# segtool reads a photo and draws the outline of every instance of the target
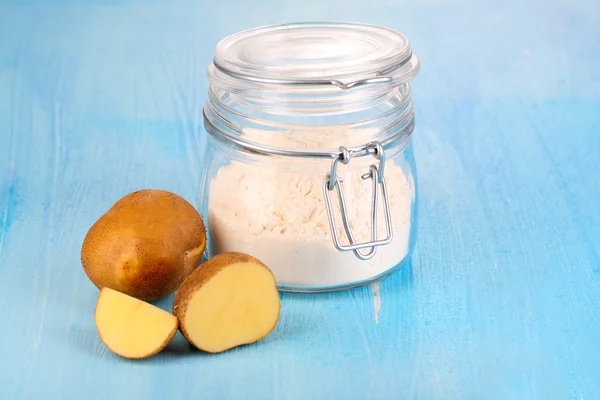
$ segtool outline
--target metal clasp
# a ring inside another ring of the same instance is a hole
[[[372,142],[362,149],[350,150],[343,146],[339,148],[340,152],[333,160],[330,172],[326,177],[323,184],[323,191],[329,219],[330,228],[334,245],[339,251],[348,251],[352,250],[357,257],[362,260],[371,259],[375,254],[378,246],[389,244],[392,240],[393,233],[387,189],[384,177],[385,155],[382,144],[378,142]],[[379,166],[371,165],[368,172],[361,176],[362,180],[372,179],[373,185],[373,192],[371,216],[372,221],[371,234],[371,242],[357,243],[351,230],[342,186],[342,179],[337,176],[337,167],[339,162],[345,165],[349,164],[351,157],[356,153],[364,150],[379,160]],[[340,204],[340,209],[344,228],[350,245],[342,245],[339,239],[331,202],[330,192],[336,188]],[[377,240],[377,217],[379,197],[378,186],[381,186],[385,214],[386,232],[386,239]],[[361,253],[359,249],[369,248],[368,253]]]

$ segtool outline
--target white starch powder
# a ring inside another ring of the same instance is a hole
[[[280,285],[308,287],[337,286],[367,280],[385,272],[399,263],[408,254],[413,186],[407,179],[401,168],[389,160],[385,168],[385,176],[389,197],[394,236],[390,244],[378,247],[376,255],[366,262],[359,259],[350,251],[339,251],[333,245],[322,188],[324,177],[328,171],[327,167],[307,169],[278,167],[274,165],[257,165],[235,161],[219,169],[210,187],[208,216],[211,238],[211,255],[229,251],[243,252],[258,258],[271,269]],[[340,166],[338,173],[343,180],[344,193],[351,226],[356,240],[360,242],[369,241],[371,236],[372,179],[362,180],[360,176],[368,170],[368,163],[357,168],[358,162],[353,159],[349,166]],[[348,244],[339,212],[339,204],[336,192],[332,190],[331,197],[334,206],[339,236],[344,244]],[[380,207],[378,211],[378,239],[385,238],[384,211],[380,193]]]

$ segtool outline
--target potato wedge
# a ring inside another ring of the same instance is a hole
[[[171,314],[153,305],[112,289],[105,287],[100,292],[94,316],[96,326],[101,340],[113,352],[123,357],[135,359],[146,358],[156,354],[165,348],[177,331],[178,323],[177,318]]]

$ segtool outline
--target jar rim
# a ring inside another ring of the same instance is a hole
[[[221,129],[208,117],[206,107],[203,112],[205,130],[212,136],[220,140],[224,140],[238,148],[251,153],[268,156],[277,156],[299,158],[321,158],[332,159],[337,157],[341,148],[336,150],[332,149],[307,149],[276,147],[255,141],[249,140],[241,136],[232,134],[226,129]],[[380,140],[372,140],[361,145],[346,148],[353,157],[361,157],[369,154],[369,147],[373,144],[380,144],[384,150],[393,145],[402,142],[402,147],[396,151],[402,151],[407,145],[415,125],[412,109],[407,117],[398,121],[400,128],[390,135]]]
[[[385,27],[355,23],[314,22],[295,23],[265,26],[242,31],[226,37],[217,44],[213,61],[210,66],[209,79],[213,82],[223,80],[230,84],[234,81],[242,81],[245,86],[279,86],[284,85],[299,86],[328,85],[325,87],[344,90],[367,84],[382,83],[401,84],[413,78],[419,70],[419,61],[411,49],[409,40],[401,33]]]

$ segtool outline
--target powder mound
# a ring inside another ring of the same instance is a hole
[[[377,253],[371,260],[363,261],[356,258],[352,252],[340,252],[333,245],[322,187],[325,173],[322,168],[309,169],[298,167],[283,168],[259,166],[235,161],[219,169],[210,186],[208,221],[211,234],[210,255],[228,251],[238,251],[247,253],[261,260],[271,268],[280,285],[317,287],[322,286],[342,285],[369,279],[383,273],[403,260],[408,253],[413,193],[413,186],[400,167],[388,160],[385,171],[394,235],[392,243],[378,248]],[[360,177],[369,168],[356,163],[356,168],[352,169],[345,166],[339,169],[338,173],[343,182],[343,190],[351,227],[356,240],[360,242],[369,241],[371,234],[372,180]],[[339,236],[343,244],[348,244],[341,218],[339,202],[335,191],[330,191]],[[380,192],[380,199],[378,211],[378,239],[385,238],[385,214]]]

